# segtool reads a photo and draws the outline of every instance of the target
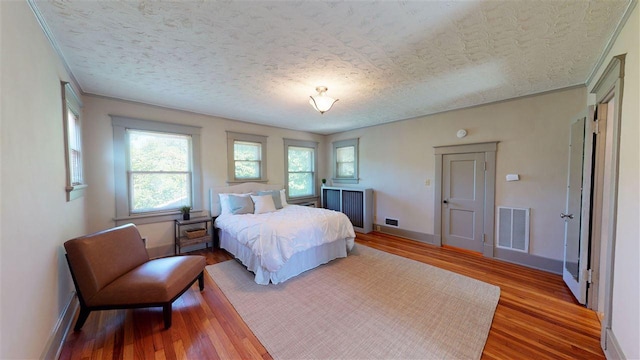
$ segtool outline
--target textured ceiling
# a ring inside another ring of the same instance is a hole
[[[36,9],[42,16],[83,92],[136,101],[244,121],[326,134],[501,100],[585,83],[631,0],[584,1],[357,1],[337,2],[315,1],[72,1],[35,1]],[[328,96],[341,99],[330,111],[321,116],[307,102],[318,85],[328,86]]]

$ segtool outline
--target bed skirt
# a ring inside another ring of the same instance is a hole
[[[277,272],[270,272],[261,266],[259,260],[253,253],[250,248],[234,240],[230,234],[224,231],[220,230],[220,247],[226,250],[237,258],[245,266],[255,274],[255,283],[266,285],[270,282],[276,284],[287,280],[303,272],[314,268],[337,258],[343,258],[347,256],[347,251],[353,247],[354,243],[354,239],[341,239],[294,254]]]

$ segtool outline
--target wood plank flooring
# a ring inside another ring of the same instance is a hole
[[[357,234],[357,243],[449,270],[499,286],[501,294],[482,359],[605,359],[599,342],[600,324],[595,313],[577,304],[560,276],[450,249],[441,248],[384,234],[374,232],[369,234]],[[168,330],[163,330],[162,309],[113,310],[91,313],[81,332],[71,332],[64,343],[60,359],[271,359],[270,355],[239,316],[212,279],[206,274],[204,291],[200,294],[196,284],[173,304],[173,326]],[[224,250],[193,252],[206,256],[208,265],[232,258]]]

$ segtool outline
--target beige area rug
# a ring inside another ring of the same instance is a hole
[[[277,285],[258,285],[253,280],[253,274],[234,260],[207,266],[207,270],[243,319],[272,356],[279,359],[480,359],[500,295],[498,287],[425,264],[357,244],[347,258],[338,259]]]

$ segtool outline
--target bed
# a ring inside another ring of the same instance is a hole
[[[340,212],[318,208],[287,204],[282,186],[256,183],[245,183],[237,185],[210,189],[211,214],[215,218],[214,227],[218,232],[220,247],[229,252],[253,273],[255,282],[259,284],[280,283],[334,259],[345,257],[354,245],[355,233],[349,219]],[[238,206],[229,206],[232,200],[249,201],[245,198],[250,198],[255,208],[232,215],[230,208],[238,209]],[[270,207],[271,201],[278,203],[283,207],[274,211]],[[262,200],[269,200],[267,211],[262,208]]]

